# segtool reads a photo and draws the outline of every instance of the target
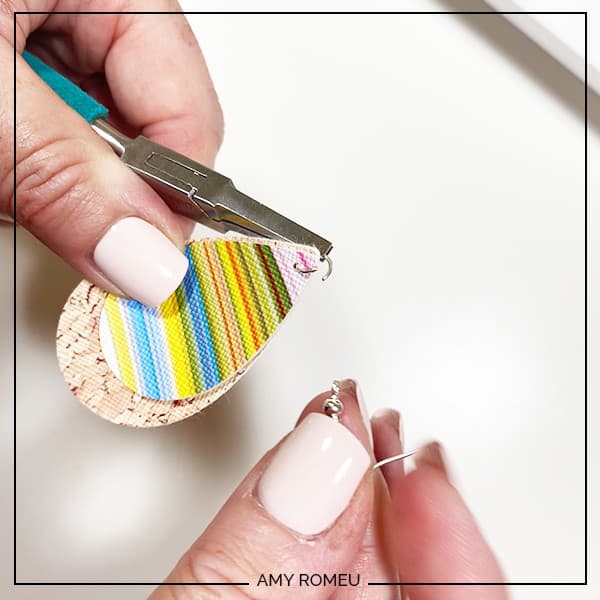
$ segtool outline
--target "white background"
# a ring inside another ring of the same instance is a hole
[[[189,18],[203,49],[226,116],[226,137],[216,168],[233,177],[240,189],[334,241],[335,271],[329,282],[312,285],[255,367],[227,396],[201,415],[161,430],[129,430],[100,420],[71,397],[55,362],[54,339],[58,313],[79,277],[24,231],[17,238],[18,579],[23,580],[155,580],[163,577],[259,457],[290,428],[304,404],[338,377],[358,377],[371,410],[392,405],[403,414],[408,448],[432,437],[443,441],[459,486],[512,581],[574,581],[583,579],[584,163],[583,87],[579,81],[499,16],[408,15],[404,16],[195,16]],[[134,598],[145,594],[144,589],[29,590],[10,591],[15,598]],[[590,96],[590,226],[597,224],[600,99]],[[8,273],[2,291],[2,381],[10,385],[12,293]],[[513,589],[513,598],[592,598],[591,588],[522,588]],[[465,3],[417,1],[381,7],[409,10],[452,10]],[[3,404],[2,458],[11,458],[10,386]],[[4,226],[0,238],[3,263],[10,264],[12,233]],[[2,486],[2,508],[8,532],[10,486]],[[216,8],[212,3],[184,2],[184,9]],[[597,466],[598,446],[591,435],[592,460]],[[591,239],[590,263],[593,267],[598,250]],[[590,307],[598,303],[592,279]],[[2,461],[3,475],[9,476],[10,462]],[[595,413],[591,388],[591,431]],[[251,9],[279,7],[265,2]],[[597,469],[590,482],[597,492]]]

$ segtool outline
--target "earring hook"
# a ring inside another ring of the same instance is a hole
[[[338,380],[333,380],[331,388],[331,395],[323,402],[323,412],[337,422],[339,421],[344,409],[343,402],[340,400],[339,395],[340,389]],[[410,451],[388,457],[377,462],[371,467],[374,470],[396,461],[403,460],[419,452],[423,448],[419,447]]]
[[[399,460],[403,460],[415,454],[421,450],[421,448],[417,448],[410,451],[401,454],[395,455],[379,461],[373,465],[372,469],[374,470],[380,468],[385,465]]]

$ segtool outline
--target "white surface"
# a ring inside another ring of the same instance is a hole
[[[579,81],[498,16],[203,16],[190,17],[209,64],[226,115],[226,139],[217,165],[245,191],[334,240],[335,273],[326,284],[312,286],[262,358],[230,394],[202,415],[171,427],[147,431],[127,430],[104,422],[82,407],[67,390],[54,358],[54,332],[60,308],[79,278],[23,231],[17,238],[18,576],[20,580],[140,580],[161,578],[208,522],[253,463],[290,428],[304,403],[338,376],[357,376],[371,409],[393,405],[403,413],[409,447],[432,436],[445,444],[461,487],[511,580],[580,580],[583,576],[583,154],[582,87]],[[590,222],[598,232],[599,105],[593,96],[590,138]],[[515,599],[596,598],[591,588],[522,588],[512,590]],[[107,589],[36,589],[35,598],[105,598]],[[420,1],[390,7],[407,10],[448,10],[450,4]],[[2,331],[10,331],[11,289],[2,286]],[[591,402],[592,464],[598,465],[598,415]],[[2,447],[4,458],[9,451],[11,412],[4,400]],[[110,598],[139,598],[145,590],[114,588]],[[9,228],[1,229],[3,263],[11,258]],[[0,365],[6,371],[11,357],[10,337],[4,337]],[[19,599],[34,597],[30,588],[3,593]],[[2,486],[2,515],[8,524],[7,486]],[[598,306],[596,280],[592,280],[590,307]],[[589,483],[597,504],[598,468]],[[599,254],[593,242],[590,261],[594,265]],[[11,562],[2,559],[4,577]],[[252,8],[273,9],[264,2]],[[362,6],[346,2],[348,11]],[[11,465],[2,463],[6,479]]]
[[[546,0],[485,0],[489,5],[498,11],[508,13],[521,12],[525,14],[504,14],[505,18],[521,30],[582,80],[585,74],[585,37],[583,33],[585,26],[585,16],[580,14],[539,14],[543,11],[588,11],[589,2],[576,2],[567,4],[563,2],[550,3]],[[600,46],[598,39],[600,32],[600,24],[594,19],[588,19],[588,83],[596,92],[600,94]]]

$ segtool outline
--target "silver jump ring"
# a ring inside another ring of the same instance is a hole
[[[326,281],[329,277],[331,274],[333,270],[333,262],[330,256],[329,255],[325,255],[320,258],[320,261],[323,262],[325,261],[327,264],[327,270],[323,277],[322,276],[322,281]]]
[[[323,276],[321,281],[326,281],[332,273],[333,267],[333,261],[328,255],[320,257],[320,262],[327,262],[327,270]],[[300,273],[305,274],[311,274],[319,270],[317,266],[309,268],[305,268],[297,262],[293,264],[293,268]]]
[[[298,262],[297,262],[293,264],[293,268],[297,271],[303,274],[308,274],[316,272],[318,269],[317,267],[309,268],[305,268],[301,266]]]

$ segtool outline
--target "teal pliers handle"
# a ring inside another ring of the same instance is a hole
[[[28,64],[47,85],[56,93],[73,109],[91,124],[95,119],[107,117],[108,109],[68,79],[53,69],[37,57],[25,51],[22,56]]]

